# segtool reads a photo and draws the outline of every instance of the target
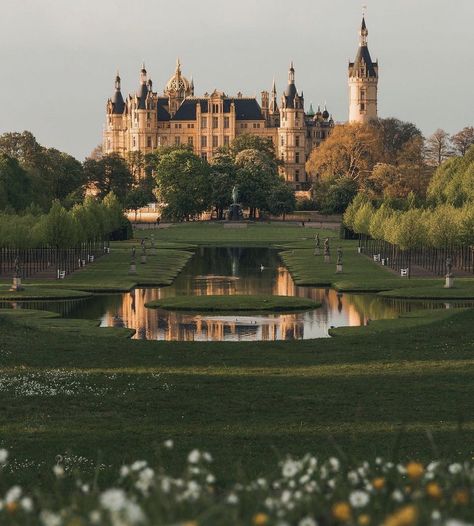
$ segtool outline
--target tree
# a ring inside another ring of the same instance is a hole
[[[125,201],[126,195],[131,188],[133,180],[129,169],[125,161],[117,154],[114,153],[112,154],[104,155],[101,159],[97,160],[91,159],[86,159],[84,163],[84,170],[85,178],[89,187],[95,192],[100,199],[103,199],[108,193],[113,192],[122,203]]]
[[[236,179],[239,189],[239,198],[243,206],[250,209],[250,218],[255,218],[258,210],[269,210],[269,200],[270,194],[274,187],[278,185],[281,180],[278,174],[276,161],[261,150],[250,149],[239,152],[235,159],[237,169]]]
[[[212,159],[210,164],[211,200],[211,204],[216,209],[217,219],[223,219],[225,211],[232,202],[232,189],[236,182],[236,167],[230,154],[226,153],[220,153]]]
[[[374,165],[382,160],[382,145],[380,132],[372,126],[365,124],[346,124],[336,126],[327,140],[313,150],[306,164],[306,171],[311,174],[314,181],[318,178],[327,179],[335,179],[339,177],[348,177],[357,181],[359,185],[368,177]]]
[[[452,155],[452,151],[450,137],[448,133],[441,129],[437,129],[426,141],[425,148],[425,152],[428,163],[435,166],[439,166],[448,158]]]
[[[139,186],[137,186],[128,192],[125,201],[124,205],[126,209],[133,210],[135,213],[135,221],[137,218],[137,214],[138,210],[146,205],[150,202],[150,194],[146,190]]]
[[[270,192],[268,203],[269,203],[268,210],[271,214],[278,216],[283,216],[283,220],[285,220],[285,215],[295,210],[296,206],[296,201],[294,191],[285,181],[281,180],[279,184],[275,185]]]
[[[79,235],[78,227],[73,215],[68,213],[57,200],[54,201],[48,214],[44,216],[41,223],[45,241],[51,246],[58,248],[67,248],[73,246],[77,243]]]
[[[460,131],[456,134],[452,135],[451,140],[454,150],[459,156],[464,156],[472,145],[474,145],[474,127],[465,127]]]
[[[272,139],[251,134],[242,134],[235,137],[230,146],[230,152],[233,157],[237,157],[240,152],[247,150],[256,150],[267,155],[268,158],[275,160],[276,156],[275,148]]]
[[[313,185],[313,197],[319,211],[324,214],[339,214],[344,212],[356,195],[358,190],[358,186],[356,181],[348,177],[340,177],[333,180],[317,180]]]
[[[173,150],[161,156],[156,172],[157,194],[165,206],[163,213],[165,217],[177,220],[188,219],[207,210],[210,205],[211,192],[209,174],[210,169],[207,162],[188,150],[182,149],[180,150]]]
[[[31,183],[27,173],[20,165],[17,160],[4,154],[0,154],[0,209],[4,209],[10,207],[16,211],[22,210],[31,203]]]
[[[422,139],[422,134],[415,124],[409,122],[405,122],[395,118],[382,118],[370,120],[370,124],[380,133],[382,148],[383,161],[388,164],[397,164],[400,154],[408,144],[417,139]]]

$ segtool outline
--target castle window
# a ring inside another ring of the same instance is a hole
[[[207,153],[202,153],[201,156],[201,160],[202,158],[205,162],[207,159]]]
[[[206,127],[207,129],[207,117],[201,117],[201,128],[205,129]]]
[[[147,120],[150,120],[150,112],[147,112]]]
[[[207,148],[207,136],[203,136],[205,135],[201,136],[201,147],[203,148]]]
[[[212,120],[212,125],[214,129],[218,128],[218,117],[213,117]]]
[[[132,141],[133,147],[136,147],[136,137],[134,136]]]
[[[190,136],[188,138],[188,145],[193,146],[193,138],[194,137]]]
[[[111,147],[111,143],[110,139],[107,139],[107,147],[110,151]]]
[[[285,142],[283,134],[281,137],[281,141],[280,142],[281,146],[284,146]]]
[[[295,135],[295,146],[298,147],[300,146],[300,138],[298,134],[296,137]]]
[[[230,118],[228,117],[224,117],[224,128],[227,129],[230,127]]]
[[[297,165],[300,161],[300,156],[299,152],[296,152],[295,155],[295,163],[297,163]]]
[[[175,139],[175,145],[178,146],[181,144],[181,138],[180,136],[176,136]]]
[[[230,140],[229,136],[224,136],[224,145],[227,146],[230,144]]]
[[[299,181],[300,172],[301,171],[297,169],[296,171],[295,169],[295,180],[298,181]]]
[[[152,147],[152,139],[149,135],[147,138],[147,147],[150,148]]]
[[[365,103],[363,101],[360,105],[360,111],[365,111],[366,109]]]
[[[213,135],[212,140],[212,144],[213,148],[214,148],[218,147],[219,143],[218,145],[218,137],[217,135]]]

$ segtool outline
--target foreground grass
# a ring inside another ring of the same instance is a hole
[[[179,296],[155,300],[144,305],[149,308],[160,308],[168,310],[208,312],[223,312],[228,311],[235,312],[244,311],[248,312],[257,311],[289,312],[297,310],[305,310],[314,309],[320,306],[320,304],[310,299],[287,296],[255,295],[235,295],[231,296],[215,295],[207,295],[203,296]]]
[[[145,342],[115,338],[97,338],[87,333],[76,339],[56,319],[54,331],[0,314],[0,389],[4,403],[0,403],[0,447],[7,447],[20,463],[30,459],[34,464],[20,476],[37,480],[37,463],[52,462],[57,454],[83,459],[85,468],[98,461],[110,467],[139,458],[153,459],[163,441],[172,438],[177,445],[170,454],[173,466],[182,462],[188,451],[196,447],[214,451],[219,476],[224,480],[263,473],[271,462],[287,453],[302,455],[311,450],[323,458],[335,453],[350,459],[377,457],[431,459],[435,454],[453,459],[472,456],[474,431],[474,310],[461,311],[449,310],[408,316],[397,320],[372,323],[368,328],[348,330],[331,339],[288,342],[230,343]]]
[[[30,285],[25,285],[23,290],[19,291],[10,291],[8,285],[0,285],[0,300],[5,301],[24,300],[51,299],[57,300],[66,299],[78,299],[92,296],[90,293],[80,291],[45,287]]]

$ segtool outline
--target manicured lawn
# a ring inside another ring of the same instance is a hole
[[[215,296],[211,295],[203,296],[180,296],[160,299],[147,303],[145,306],[149,308],[159,308],[171,310],[209,312],[212,311],[216,312],[229,311],[233,312],[242,311],[269,311],[288,312],[298,310],[307,310],[317,308],[320,304],[309,299],[303,298],[286,296],[250,295],[239,295],[227,296],[219,295]]]
[[[170,454],[172,463],[180,463],[191,448],[198,447],[214,452],[216,471],[228,480],[238,473],[254,475],[265,471],[286,453],[302,454],[311,451],[323,457],[333,454],[362,458],[380,455],[391,457],[431,459],[434,442],[441,456],[465,458],[473,456],[474,420],[474,310],[462,311],[451,310],[412,315],[393,321],[375,322],[364,329],[338,330],[336,339],[265,343],[149,342],[110,337],[99,339],[86,332],[72,339],[67,319],[63,330],[59,319],[54,319],[54,330],[0,315],[1,392],[0,413],[0,447],[7,446],[16,458],[52,462],[58,453],[86,457],[85,468],[98,460],[108,466],[119,466],[122,462],[155,456],[159,443],[171,437],[177,446]],[[31,468],[31,478],[37,480],[37,469]]]
[[[19,291],[10,291],[8,285],[0,285],[0,300],[8,300],[6,301],[21,300],[53,299],[57,300],[64,299],[73,299],[85,297],[91,297],[90,293],[73,290],[43,287],[31,285],[25,285],[23,290]]]

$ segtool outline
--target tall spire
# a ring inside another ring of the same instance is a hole
[[[294,84],[295,80],[295,72],[293,62],[292,60],[290,64],[288,80],[289,84]]]
[[[367,46],[368,36],[368,31],[365,20],[365,16],[364,15],[362,19],[361,28],[359,33],[360,37],[360,41],[359,44],[362,48]]]
[[[121,89],[121,79],[119,74],[119,70],[117,70],[115,81],[115,87],[116,91],[120,91]]]
[[[145,67],[145,63],[143,61],[142,66],[140,73],[140,79],[142,84],[146,84],[147,80],[147,72]]]
[[[121,93],[121,80],[118,69],[117,71],[115,81],[115,92],[111,100],[112,102],[112,114],[123,114],[125,106],[123,97]]]
[[[272,95],[273,93],[276,97],[277,90],[276,89],[275,77],[273,77],[272,90]]]

